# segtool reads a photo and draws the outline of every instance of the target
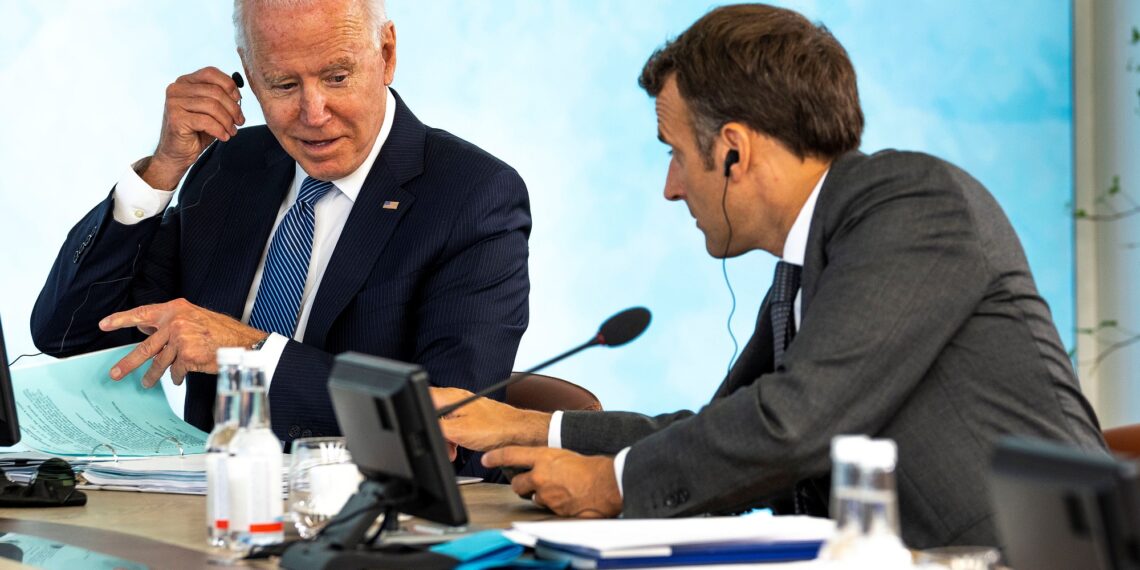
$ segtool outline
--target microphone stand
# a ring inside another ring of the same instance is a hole
[[[585,343],[571,350],[544,362],[526,371],[514,374],[503,380],[464,399],[439,409],[437,413],[437,417],[444,417],[459,408],[479,398],[484,397],[493,392],[502,389],[562,360],[590,347],[599,345],[604,342],[604,336],[599,332],[597,335]]]

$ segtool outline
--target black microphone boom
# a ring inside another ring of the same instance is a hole
[[[437,413],[439,417],[443,417],[461,407],[479,398],[504,388],[583,350],[595,346],[604,345],[610,347],[621,346],[637,338],[650,325],[651,315],[649,310],[643,307],[633,307],[613,315],[602,324],[597,334],[587,342],[562,354],[544,362],[524,372],[514,374],[506,379],[476,393],[469,397],[439,409]]]

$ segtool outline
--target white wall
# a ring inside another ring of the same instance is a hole
[[[1133,29],[1140,26],[1140,3],[1133,0],[1077,0],[1075,7],[1076,165],[1078,206],[1089,213],[1089,219],[1077,221],[1077,264],[1078,326],[1091,332],[1079,335],[1077,359],[1086,393],[1096,406],[1103,428],[1140,421],[1140,315],[1140,211],[1128,213],[1140,207],[1140,46],[1133,41]],[[1107,194],[1118,176],[1120,193]]]

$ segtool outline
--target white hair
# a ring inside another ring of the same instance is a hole
[[[246,3],[255,3],[271,7],[294,8],[311,4],[316,0],[234,0],[233,22],[237,49],[243,56],[250,53],[246,16]],[[374,43],[378,49],[382,42],[384,26],[388,22],[385,6],[385,0],[359,0],[362,4],[367,21],[372,24]]]

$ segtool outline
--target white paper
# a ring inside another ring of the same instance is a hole
[[[665,519],[613,519],[592,521],[586,520],[532,522],[515,522],[512,528],[546,542],[584,547],[603,553],[619,554],[623,550],[646,552],[653,548],[665,546],[738,542],[780,542],[825,540],[834,532],[834,522],[828,519],[800,516],[750,516],[746,517],[712,517]]]

